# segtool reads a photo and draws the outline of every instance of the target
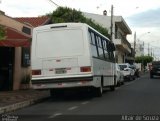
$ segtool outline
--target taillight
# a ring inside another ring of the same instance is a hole
[[[83,72],[91,72],[91,67],[89,66],[85,66],[87,67],[80,67],[80,71]]]
[[[32,75],[41,75],[41,70],[32,70]]]

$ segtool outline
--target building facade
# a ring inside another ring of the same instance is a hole
[[[0,57],[1,55],[0,64],[0,91],[18,90],[22,88],[22,84],[29,84],[30,79],[31,75],[30,58],[30,50],[32,35],[32,29],[35,27],[42,25],[47,24],[50,22],[50,18],[48,17],[39,17],[19,18],[14,18],[7,16],[6,16],[4,12],[0,12],[0,26],[3,26],[6,32],[6,36],[4,40],[0,40]]]
[[[131,45],[126,38],[128,34],[131,34],[132,33],[126,22],[124,20],[122,16],[113,16],[112,23],[113,23],[112,30],[112,40],[116,47],[115,58],[117,63],[125,63],[128,59],[127,55],[131,53]],[[90,13],[83,13],[83,14],[85,17],[90,18],[95,22],[104,27],[108,30],[109,30],[109,33],[111,33],[111,16],[103,15],[94,14]],[[129,58],[132,59],[133,61],[133,58]]]
[[[0,12],[0,24],[4,29],[6,33],[5,38],[2,40],[0,40],[0,57],[1,55],[0,64],[0,91],[3,91],[16,90],[20,88],[20,84],[22,79],[25,75],[29,75],[31,73],[27,70],[29,70],[29,66],[23,66],[22,64],[24,59],[22,59],[23,55],[27,55],[27,53],[23,53],[22,55],[22,47],[29,47],[30,45],[30,41],[31,37],[32,29],[31,27],[25,24],[19,22],[8,16],[6,16],[4,12]],[[26,58],[27,60],[30,58]]]

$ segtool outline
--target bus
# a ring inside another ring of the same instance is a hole
[[[33,29],[33,35],[31,51],[31,61],[32,75],[31,82],[33,89],[49,89],[51,96],[55,96],[58,91],[61,91],[67,89],[84,89],[91,90],[95,96],[102,96],[103,91],[104,87],[108,87],[112,90],[115,90],[116,83],[115,80],[115,70],[114,55],[115,47],[113,43],[105,36],[100,33],[88,25],[84,23],[59,23],[57,24],[53,24],[37,27]]]

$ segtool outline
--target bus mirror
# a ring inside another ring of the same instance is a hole
[[[117,50],[116,49],[114,43],[111,43],[112,52],[113,51]]]

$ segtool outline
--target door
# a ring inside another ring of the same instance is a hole
[[[12,47],[0,47],[0,91],[8,91],[13,89],[13,72],[14,56],[14,50],[16,50]]]

